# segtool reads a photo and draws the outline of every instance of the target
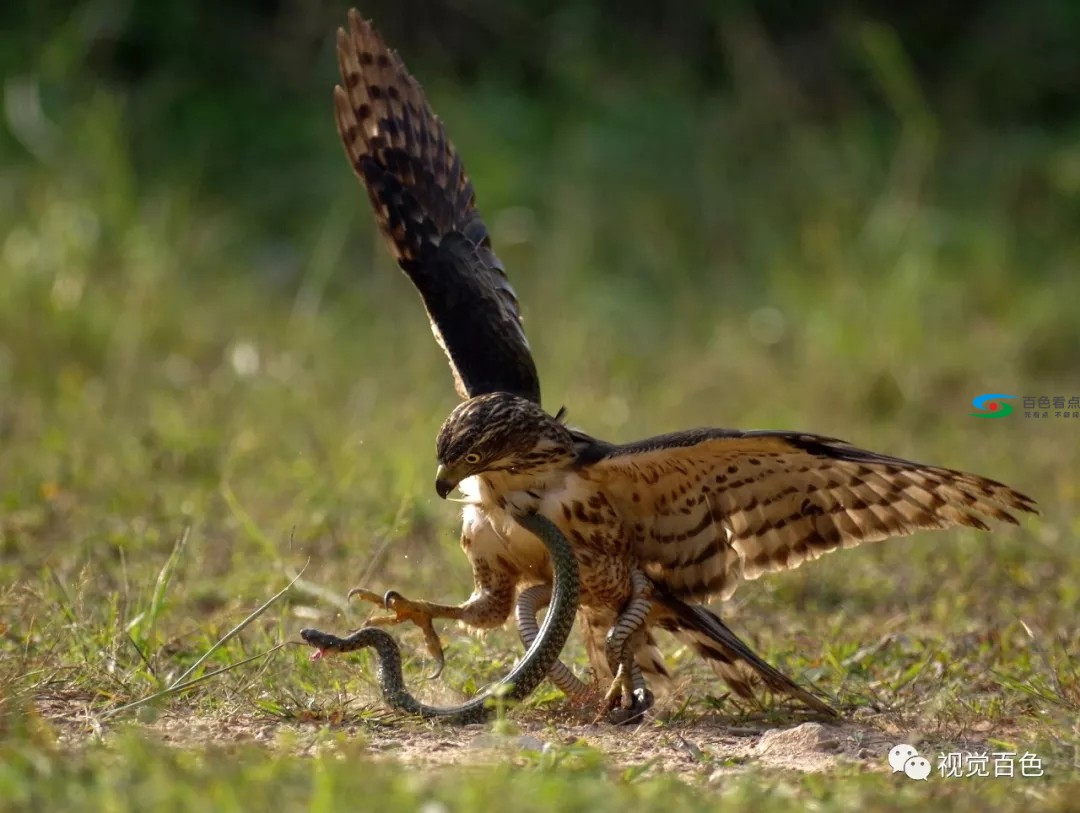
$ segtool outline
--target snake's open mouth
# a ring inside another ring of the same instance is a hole
[[[331,654],[340,651],[339,646],[335,645],[339,639],[318,630],[310,629],[304,629],[300,631],[300,637],[307,643],[316,649],[310,656],[310,662],[318,661]]]

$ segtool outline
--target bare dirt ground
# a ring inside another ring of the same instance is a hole
[[[737,722],[720,713],[666,720],[653,718],[632,727],[579,722],[564,710],[549,711],[525,710],[512,714],[505,724],[478,724],[463,727],[429,723],[362,712],[351,719],[284,720],[258,711],[242,710],[211,715],[169,710],[152,719],[117,725],[133,725],[161,742],[178,747],[204,747],[250,744],[311,756],[348,742],[374,760],[389,760],[427,770],[444,766],[601,757],[611,768],[678,775],[686,780],[718,780],[749,765],[811,773],[829,773],[843,769],[888,772],[887,753],[897,742],[926,743],[928,752],[945,743],[972,751],[986,751],[988,730],[922,732],[900,723],[894,715],[860,711],[846,719],[827,722],[742,718]],[[108,738],[116,726],[98,724],[84,697],[40,696],[36,705],[40,716],[56,728],[62,743],[74,748],[94,737]],[[501,728],[511,733],[494,733]]]

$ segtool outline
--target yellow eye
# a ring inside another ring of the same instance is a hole
[[[465,455],[463,459],[467,464],[474,465],[480,462],[481,458],[480,454],[476,453],[470,453]]]

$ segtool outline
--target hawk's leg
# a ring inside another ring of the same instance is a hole
[[[652,583],[642,571],[635,569],[631,573],[631,598],[616,620],[605,640],[605,652],[609,667],[615,676],[610,688],[605,696],[605,705],[611,710],[608,716],[609,721],[616,723],[626,723],[637,719],[653,705],[654,699],[636,662],[635,653],[645,630],[645,622],[652,608]]]
[[[485,629],[497,627],[508,619],[514,599],[514,581],[508,576],[502,578],[488,570],[479,570],[475,571],[476,589],[470,599],[460,605],[449,605],[409,599],[392,590],[381,596],[365,588],[353,588],[348,594],[350,599],[356,597],[383,606],[394,614],[373,617],[366,623],[371,626],[381,626],[412,622],[422,629],[428,651],[438,666],[431,678],[438,677],[444,666],[445,658],[441,641],[433,626],[434,619],[457,620],[471,627]]]
[[[647,686],[640,666],[633,655],[634,647],[628,642],[630,678],[632,689],[632,701],[629,708],[622,708],[621,697],[618,708],[611,708],[612,701],[605,697],[603,707],[608,710],[607,721],[616,724],[630,723],[637,720],[653,703],[653,697]],[[547,584],[538,584],[524,590],[519,596],[515,609],[515,614],[520,638],[528,650],[540,632],[536,617],[539,610],[550,602],[551,586]],[[594,687],[577,678],[569,667],[557,660],[548,673],[548,678],[572,700],[581,703],[592,702],[597,696]],[[608,692],[609,696],[623,686],[620,678],[613,683],[613,689]],[[620,672],[625,668],[620,664]]]
[[[423,633],[427,650],[436,663],[436,668],[430,678],[435,679],[440,675],[445,664],[445,658],[441,641],[433,626],[433,619],[437,617],[457,617],[441,611],[457,611],[462,608],[451,605],[438,605],[427,602],[408,600],[396,591],[390,590],[383,596],[365,588],[357,588],[351,589],[348,595],[349,600],[355,597],[381,605],[395,614],[369,618],[365,626],[379,626],[394,625],[409,621],[415,623]]]
[[[623,676],[627,671],[627,666],[620,666],[620,671],[608,692],[608,697],[612,698],[605,701],[604,706],[607,710],[606,719],[610,724],[621,725],[636,722],[654,705],[655,699],[646,682],[641,669],[632,655],[630,659],[628,684],[632,687],[631,702],[626,706],[621,699],[626,696]],[[618,693],[619,697],[612,697]]]

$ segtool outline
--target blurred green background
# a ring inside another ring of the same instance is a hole
[[[1017,376],[995,365],[1016,361],[1024,372],[1058,382],[1078,369],[1080,339],[1062,294],[1075,286],[1080,198],[1080,7],[1067,0],[1012,3],[803,5],[764,2],[659,4],[461,2],[446,3],[373,2],[363,8],[422,80],[463,152],[491,225],[525,303],[542,355],[560,329],[552,314],[588,324],[636,351],[683,330],[699,342],[752,316],[751,332],[780,352],[858,353],[878,335],[897,361],[933,353],[938,368],[995,364],[981,381],[991,389],[1016,385]],[[400,282],[389,283],[355,181],[344,165],[329,111],[329,89],[336,77],[332,34],[346,7],[327,2],[102,2],[9,4],[0,36],[5,125],[0,131],[6,297],[31,324],[7,341],[13,376],[55,371],[50,362],[99,362],[113,327],[94,323],[94,300],[114,287],[132,297],[159,293],[162,279],[196,288],[250,284],[253,296],[291,300],[296,317],[354,296],[364,303],[406,298]],[[81,311],[56,356],[42,356],[41,340],[64,341],[24,296],[34,284],[51,293],[41,307]],[[980,358],[929,344],[926,323],[959,338],[977,334]],[[543,358],[546,378],[569,374],[555,351]],[[406,335],[424,336],[415,306],[407,303]],[[126,261],[140,239],[162,258]],[[576,303],[558,312],[544,306],[545,294]],[[618,369],[603,371],[627,387],[644,385]],[[877,407],[898,408],[884,380]],[[35,354],[25,354],[25,336],[37,333]],[[1029,332],[1021,346],[1010,341],[1022,325]]]
[[[695,425],[802,429],[1002,479],[1039,499],[1046,519],[989,537],[963,532],[869,547],[743,589],[726,613],[772,612],[770,627],[747,631],[768,654],[799,650],[814,660],[825,636],[837,650],[815,663],[826,687],[850,671],[853,654],[899,612],[948,665],[973,663],[960,632],[996,629],[1015,644],[1023,617],[1075,651],[1078,419],[980,421],[967,415],[977,393],[1080,396],[1080,4],[1071,1],[882,4],[506,2],[371,2],[362,7],[422,82],[466,161],[498,250],[521,299],[549,410],[568,405],[571,421],[604,438],[626,440]],[[468,563],[457,548],[455,509],[433,495],[433,435],[457,399],[415,293],[389,260],[338,142],[331,110],[334,29],[345,20],[345,3],[131,1],[6,3],[0,14],[0,280],[0,544],[8,670],[80,663],[65,679],[115,701],[140,694],[178,661],[185,663],[310,558],[309,589],[260,634],[285,636],[356,581],[439,599],[464,599],[470,588]],[[77,618],[90,648],[55,649],[56,636]],[[162,582],[162,566],[186,528],[188,543]],[[998,669],[1017,653],[1006,646],[982,664]],[[913,661],[863,665],[905,675]]]

